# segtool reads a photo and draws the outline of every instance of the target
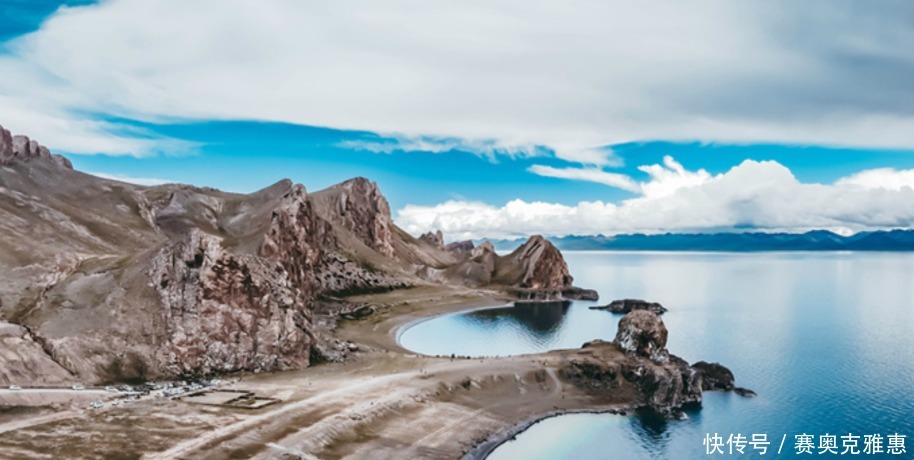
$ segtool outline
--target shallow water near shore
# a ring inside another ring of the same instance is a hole
[[[561,348],[575,348],[594,338],[612,339],[620,316],[586,307],[628,297],[660,302],[670,310],[663,318],[670,332],[669,350],[689,361],[719,361],[732,369],[739,385],[758,391],[757,398],[743,398],[733,394],[706,393],[702,411],[690,413],[688,420],[667,422],[609,415],[575,414],[544,420],[496,449],[489,458],[544,458],[685,459],[705,457],[704,435],[718,433],[725,441],[730,434],[765,434],[771,443],[766,457],[774,457],[783,436],[787,437],[781,457],[794,455],[795,434],[814,434],[817,448],[820,435],[836,435],[840,453],[843,434],[904,434],[909,457],[914,433],[914,260],[914,254],[829,252],[803,253],[704,253],[566,252],[566,257],[577,285],[599,290],[601,301],[531,307],[498,308],[443,316],[412,326],[399,337],[404,347],[424,354],[488,356],[537,352]],[[748,447],[744,455],[754,459],[759,453]],[[875,455],[863,458],[906,458]]]

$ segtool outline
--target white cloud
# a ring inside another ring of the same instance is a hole
[[[96,176],[101,178],[134,184],[144,186],[155,186],[170,183],[174,183],[174,181],[170,181],[166,179],[154,178],[136,177],[120,174],[114,174],[99,172],[85,172],[88,174]]]
[[[632,192],[640,192],[642,187],[631,178],[623,174],[608,172],[602,169],[593,167],[577,168],[558,168],[541,165],[534,165],[528,168],[529,172],[542,176],[547,177],[586,181],[599,183]]]
[[[638,169],[648,174],[650,180],[646,182],[638,182],[624,174],[608,172],[600,168],[592,167],[576,168],[578,167],[558,168],[541,165],[534,165],[528,168],[529,172],[542,176],[599,183],[631,192],[642,194],[645,199],[658,198],[669,195],[681,188],[697,186],[706,182],[711,179],[711,175],[703,169],[694,172],[685,170],[683,166],[670,156],[665,156],[663,165],[641,165]]]
[[[641,190],[645,198],[649,199],[665,197],[674,193],[678,190],[684,188],[699,186],[711,180],[711,175],[703,169],[693,172],[687,170],[671,156],[667,155],[663,160],[663,165],[644,165],[637,168],[649,175],[650,180],[641,184]]]
[[[839,180],[836,184],[854,186],[870,189],[883,189],[899,191],[903,188],[914,189],[914,169],[902,170],[898,170],[891,168],[879,168],[859,172]]]
[[[645,195],[615,204],[600,201],[582,202],[574,206],[516,200],[499,207],[477,202],[451,201],[434,206],[406,206],[398,212],[396,223],[414,235],[433,229],[441,229],[449,239],[490,237],[501,238],[524,236],[537,233],[551,235],[731,231],[757,230],[764,231],[805,231],[813,229],[829,229],[843,233],[877,229],[914,227],[914,189],[906,187],[892,189],[859,187],[843,180],[833,185],[800,183],[787,168],[773,161],[746,161],[725,173],[712,177],[705,173],[693,173],[683,169],[671,158],[666,161],[666,168],[650,167],[652,179],[642,185]]]
[[[500,156],[515,158],[524,158],[542,156],[548,154],[544,148],[532,145],[506,145],[494,140],[483,141],[452,138],[431,138],[422,136],[406,137],[396,137],[365,140],[347,140],[337,143],[338,147],[387,154],[397,151],[412,152],[419,151],[423,152],[440,153],[455,151],[461,151],[475,154],[494,161]]]
[[[914,48],[914,3],[880,2],[862,7],[852,2],[734,2],[727,0],[700,0],[695,2],[570,0],[565,2],[490,1],[435,2],[408,0],[325,2],[270,0],[225,3],[217,0],[108,0],[92,6],[62,9],[35,33],[11,43],[12,55],[0,61],[0,95],[15,100],[3,113],[4,121],[27,133],[43,130],[51,147],[78,152],[142,150],[142,136],[77,124],[90,113],[152,121],[179,119],[235,119],[273,121],[371,131],[401,138],[424,136],[494,142],[504,146],[545,145],[563,159],[602,167],[612,162],[611,153],[593,147],[635,140],[699,140],[729,142],[770,142],[901,148],[914,148],[914,69],[909,50]],[[57,120],[44,126],[32,112]]]

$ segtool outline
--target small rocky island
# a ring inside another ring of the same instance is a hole
[[[620,300],[615,300],[606,305],[588,307],[592,310],[602,310],[609,311],[616,314],[626,314],[636,310],[645,310],[650,311],[658,315],[661,315],[669,310],[658,303],[637,299],[622,299]]]
[[[702,391],[720,390],[727,391],[736,389],[734,376],[730,370],[717,363],[700,362],[690,366],[686,361],[670,353],[666,348],[668,332],[661,318],[648,310],[634,310],[621,319],[613,343],[597,340],[585,344],[579,357],[570,360],[563,372],[574,384],[593,392],[622,393],[636,395],[633,407],[647,409],[666,418],[679,418],[683,416],[682,410],[688,406],[701,404]],[[741,389],[740,394],[750,394],[749,390]]]

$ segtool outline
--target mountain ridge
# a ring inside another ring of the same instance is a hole
[[[69,162],[24,136],[11,136],[0,126],[0,235],[0,385],[21,382],[56,384],[69,381],[116,382],[242,371],[273,371],[303,368],[320,361],[346,359],[347,347],[333,336],[339,312],[352,308],[345,298],[350,295],[443,284],[491,290],[505,296],[557,299],[596,294],[576,287],[560,252],[542,237],[531,237],[511,256],[498,256],[488,246],[477,248],[466,242],[450,245],[413,237],[392,223],[389,205],[375,182],[358,177],[314,193],[286,179],[253,193],[241,194],[181,184],[142,186],[96,177],[73,170]]]
[[[683,251],[740,252],[784,251],[914,251],[914,230],[895,229],[884,231],[861,232],[848,236],[843,236],[826,230],[815,230],[803,233],[773,233],[755,232],[733,233],[670,233],[649,235],[645,234],[626,234],[611,236],[598,235],[588,236],[571,235],[550,238],[554,245],[561,250]],[[498,239],[489,241],[499,250],[505,250],[518,240]]]

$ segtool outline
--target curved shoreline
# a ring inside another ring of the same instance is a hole
[[[546,420],[566,415],[579,414],[611,414],[625,416],[618,413],[632,412],[635,408],[630,405],[621,404],[614,407],[609,407],[598,409],[566,409],[549,411],[535,415],[519,422],[508,428],[494,432],[484,439],[474,444],[461,458],[465,460],[484,460],[502,445],[515,439],[519,435],[537,424]],[[514,300],[498,305],[494,305],[466,308],[461,310],[436,313],[402,323],[392,329],[398,347],[413,353],[432,358],[440,358],[440,355],[430,355],[406,348],[401,341],[402,335],[408,330],[423,323],[451,315],[457,315],[470,313],[478,311],[491,310],[502,308],[514,307]],[[471,359],[507,357],[525,357],[536,356],[556,350],[548,350],[543,352],[524,354],[518,354],[499,356],[475,356],[463,357]]]
[[[437,313],[426,317],[415,319],[397,326],[392,331],[396,342],[399,347],[410,352],[419,354],[423,356],[436,357],[436,355],[431,355],[419,352],[414,350],[410,350],[402,345],[401,338],[404,333],[408,330],[423,323],[445,317],[451,315],[457,315],[470,313],[478,311],[491,310],[502,308],[513,307],[512,303],[505,303],[501,305],[494,305],[470,308],[463,310],[449,312]],[[520,355],[511,355],[515,357]]]
[[[488,438],[478,443],[466,453],[462,457],[463,460],[485,460],[497,449],[508,442],[515,440],[518,436],[532,427],[540,423],[550,419],[567,415],[581,414],[616,415],[623,417],[629,416],[617,413],[621,411],[627,412],[635,409],[629,406],[621,405],[616,408],[594,409],[571,409],[547,412],[547,413],[529,418],[508,429],[494,433]]]

